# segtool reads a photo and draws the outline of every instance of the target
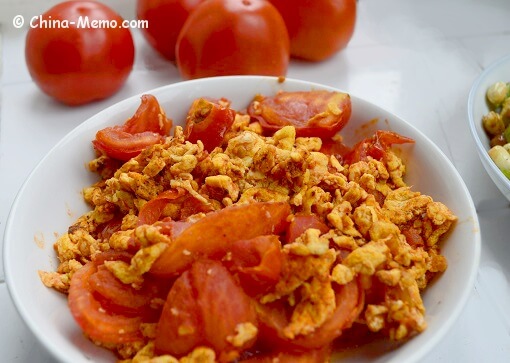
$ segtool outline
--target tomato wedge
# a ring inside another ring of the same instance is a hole
[[[95,149],[104,154],[112,158],[124,161],[136,156],[147,147],[161,142],[169,132],[172,126],[172,120],[167,118],[164,112],[161,108],[156,98],[152,95],[143,95],[141,103],[133,116],[126,121],[124,125],[104,128],[96,133],[96,138],[92,142]]]
[[[165,136],[169,134],[171,128],[173,123],[171,119],[167,118],[165,113],[154,95],[148,94],[141,95],[141,103],[131,118],[126,121],[123,127],[126,132],[133,134],[149,131]]]
[[[307,229],[312,228],[320,230],[321,234],[325,233],[329,231],[329,227],[314,214],[296,214],[291,221],[288,227],[286,235],[286,242],[293,242],[307,230]]]
[[[216,147],[221,145],[225,134],[229,131],[234,121],[236,113],[233,109],[218,102],[211,101],[204,98],[201,98],[194,101],[189,110],[184,131],[184,137],[194,144],[200,139],[204,145],[205,150],[211,151]],[[228,101],[223,102],[228,104]]]
[[[264,305],[260,304],[256,307],[261,327],[261,336],[270,343],[274,345],[274,341],[280,341],[284,347],[291,349],[318,349],[329,344],[335,339],[340,336],[345,329],[349,328],[361,312],[364,305],[364,295],[363,290],[358,281],[355,280],[345,285],[341,286],[336,294],[336,308],[332,316],[321,326],[312,333],[304,336],[298,336],[294,339],[286,338],[283,332],[284,328],[289,324],[289,319],[285,308],[280,302]]]
[[[225,261],[230,270],[237,272],[243,289],[251,294],[258,294],[266,291],[277,283],[280,277],[283,260],[280,241],[278,235],[264,235],[255,237],[251,239],[240,240],[233,242],[229,250],[230,254],[230,261]]]
[[[331,354],[331,348],[329,345],[319,349],[300,351],[293,352],[289,351],[282,351],[259,355],[255,354],[255,356],[251,358],[241,361],[241,363],[313,363],[321,363],[328,362]]]
[[[117,159],[122,161],[126,161],[138,155],[146,148],[150,146],[161,142],[162,138],[160,134],[149,131],[131,134],[123,130],[123,127],[115,126],[99,130],[96,134],[96,138],[93,142],[93,144],[96,149],[112,158]]]
[[[169,293],[158,324],[155,343],[156,349],[159,353],[167,353],[178,356],[186,354],[199,345],[209,346],[217,352],[221,361],[225,361],[222,356],[235,358],[240,350],[248,348],[256,341],[256,333],[236,347],[229,342],[230,337],[236,336],[239,325],[248,323],[257,328],[257,318],[252,300],[246,295],[223,265],[219,261],[199,260],[178,278]]]
[[[159,276],[172,276],[185,270],[196,260],[203,257],[222,257],[229,249],[233,242],[243,239],[248,239],[262,235],[277,234],[285,230],[287,224],[286,219],[290,213],[290,205],[283,202],[259,202],[254,203],[228,207],[208,214],[183,231],[153,264],[150,272]]]
[[[141,288],[137,289],[123,283],[114,276],[104,265],[97,266],[97,271],[90,276],[89,281],[89,286],[104,309],[111,312],[128,316],[140,316],[151,320],[159,315],[159,310],[151,307],[151,301],[155,298],[164,298],[170,287],[170,282],[157,281],[153,278],[149,277],[145,279]]]
[[[186,191],[182,188],[177,187],[179,188],[171,189],[162,192],[155,198],[149,201],[143,205],[140,209],[138,217],[138,225],[149,224],[153,224],[159,220],[164,209],[168,203],[179,198],[185,195]]]
[[[413,139],[401,135],[395,132],[383,130],[377,130],[373,136],[361,141],[354,146],[351,152],[350,152],[344,156],[344,161],[349,164],[351,164],[360,161],[365,161],[369,156],[377,160],[382,160],[385,156],[389,148],[394,144],[414,143]]]
[[[296,136],[329,138],[333,136],[346,125],[351,115],[351,102],[350,97],[347,93],[317,90],[306,92],[281,92],[273,97],[258,96],[249,106],[248,111],[249,115],[260,123],[265,132],[272,133],[288,125],[296,127]]]
[[[72,315],[85,334],[92,340],[105,344],[118,344],[144,340],[139,327],[142,322],[142,317],[129,317],[108,312],[102,307],[100,303],[94,296],[90,284],[90,278],[97,270],[97,265],[93,262],[89,262],[73,274],[71,281],[68,298],[69,307]]]

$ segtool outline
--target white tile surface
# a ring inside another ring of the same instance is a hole
[[[466,182],[478,210],[483,242],[481,263],[477,281],[464,312],[445,338],[422,362],[510,362],[510,284],[508,280],[510,273],[510,207],[487,176],[477,156],[467,125],[466,103],[470,85],[483,68],[510,51],[510,0],[359,0],[357,29],[349,47],[329,60],[319,63],[292,62],[287,76],[335,86],[364,97],[410,121],[435,142],[454,163]],[[137,51],[135,69],[122,91],[108,100],[78,108],[62,107],[41,94],[31,81],[24,63],[24,31],[13,29],[11,23],[13,14],[35,14],[42,11],[52,0],[40,2],[0,0],[0,21],[2,36],[2,62],[0,106],[0,236],[2,236],[9,208],[19,187],[40,158],[64,135],[76,125],[103,108],[131,95],[180,80],[177,70],[148,47],[139,33],[135,32]],[[3,264],[0,258],[0,362],[50,362],[51,358],[35,340],[18,316],[9,298],[3,278]],[[135,1],[107,1],[129,16]]]

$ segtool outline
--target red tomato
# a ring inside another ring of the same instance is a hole
[[[176,58],[178,67],[183,78],[188,79],[225,75],[245,75],[249,74],[260,75],[285,76],[289,61],[289,40],[284,21],[276,9],[268,2],[264,0],[208,0],[198,5],[185,22],[177,40],[176,49]]]
[[[329,231],[329,227],[314,214],[298,214],[293,217],[290,223],[287,230],[286,237],[287,242],[293,242],[297,238],[303,234],[307,229],[312,228],[320,230],[322,235],[323,234]]]
[[[229,207],[210,213],[183,231],[152,265],[150,272],[159,276],[172,276],[188,268],[195,260],[205,257],[210,258],[223,257],[229,250],[232,243],[239,240],[270,234],[277,234],[286,229],[286,219],[290,212],[289,204],[282,202],[261,202]]]
[[[161,142],[162,137],[158,133],[150,132],[150,131],[133,134],[126,132],[120,127],[110,127],[98,131],[96,134],[96,138],[93,142],[94,147],[98,150],[112,158],[125,161],[137,156],[139,154],[147,147]]]
[[[93,340],[107,344],[111,343],[118,344],[144,340],[140,330],[140,324],[144,321],[139,317],[129,317],[118,314],[114,314],[105,310],[98,300],[94,297],[93,292],[90,286],[90,278],[97,270],[96,262],[89,262],[73,274],[71,280],[68,298],[69,307],[72,315],[85,334]]]
[[[322,61],[342,49],[346,47],[352,36],[355,28],[357,4],[355,0],[269,0],[281,14],[286,24],[289,33],[291,56],[312,61]]]
[[[107,311],[128,316],[141,316],[151,318],[158,316],[159,309],[152,308],[150,304],[154,298],[164,298],[170,287],[169,283],[163,284],[151,278],[146,278],[140,289],[136,289],[129,285],[124,284],[113,275],[104,265],[97,266],[97,271],[90,276],[89,281],[89,285],[92,291],[96,294],[96,298],[101,302],[101,306]]]
[[[92,142],[96,150],[112,158],[124,161],[136,156],[146,148],[162,141],[164,136],[168,134],[172,126],[172,120],[167,118],[154,95],[143,95],[141,99],[141,103],[134,115],[121,126],[108,127],[98,131],[95,140]]]
[[[201,98],[194,101],[187,115],[184,133],[185,138],[191,142],[195,143],[200,139],[204,145],[205,150],[212,151],[215,147],[220,146],[223,140],[225,133],[230,130],[235,118],[236,112],[229,107],[226,107],[218,103]]]
[[[180,356],[187,353],[197,346],[204,345],[211,347],[220,355],[220,361],[222,356],[235,358],[239,351],[250,347],[255,341],[255,336],[240,347],[235,347],[229,343],[228,338],[235,336],[237,326],[242,323],[249,323],[257,327],[257,318],[252,301],[237,284],[235,280],[221,263],[216,261],[200,260],[193,264],[190,270],[186,271],[178,278],[168,294],[157,328],[155,344],[158,352]]]
[[[260,335],[270,346],[274,346],[275,342],[280,342],[282,346],[291,349],[318,349],[326,346],[342,334],[343,330],[349,328],[361,312],[364,305],[364,296],[362,288],[358,281],[353,281],[340,287],[336,295],[336,307],[333,315],[312,333],[302,336],[298,336],[294,339],[290,339],[284,336],[283,330],[289,323],[289,319],[285,307],[281,304],[277,303],[270,305],[258,305],[257,311],[261,327]]]
[[[352,150],[348,146],[344,144],[339,140],[330,139],[326,139],[322,141],[322,145],[320,151],[321,152],[327,155],[333,155],[343,165],[343,160],[345,155],[349,153]]]
[[[282,258],[281,244],[278,236],[274,235],[263,235],[248,239],[234,241],[228,250],[230,254],[230,261],[225,261],[230,270],[237,272],[241,283],[245,291],[254,295],[267,291],[267,289],[273,286],[279,281],[283,257]]]
[[[134,115],[126,121],[123,127],[124,131],[133,134],[149,131],[165,136],[168,135],[172,126],[172,120],[166,117],[166,115],[155,96],[148,94],[141,95],[141,102]]]
[[[140,209],[138,219],[138,225],[149,224],[153,224],[159,220],[164,209],[168,203],[177,199],[185,195],[186,191],[184,189],[177,187],[177,188],[164,191],[155,198],[149,201],[143,205]]]
[[[331,348],[329,345],[319,349],[313,350],[300,351],[292,352],[281,351],[273,353],[265,354],[260,355],[256,354],[250,359],[240,361],[243,363],[309,363],[321,363],[330,362]]]
[[[344,161],[349,164],[364,160],[366,160],[369,156],[375,159],[380,160],[385,157],[387,150],[394,144],[414,143],[413,139],[403,136],[391,131],[377,130],[374,135],[356,144],[350,152],[344,156]]]
[[[47,22],[59,22],[68,26],[46,26],[39,21],[31,25],[26,37],[25,56],[28,69],[33,80],[46,94],[66,104],[77,105],[108,97],[115,93],[125,82],[132,69],[134,61],[134,44],[129,28],[121,27],[123,20],[119,15],[102,3],[94,1],[64,1],[41,15],[40,19]],[[108,21],[112,26],[99,27],[87,26],[84,19],[91,21]]]
[[[249,106],[248,113],[259,122],[264,130],[272,133],[280,129],[284,126],[293,125],[296,129],[296,135],[304,137],[315,137],[330,138],[345,126],[351,115],[351,100],[348,94],[339,92],[319,91],[310,91],[308,92],[280,92],[273,97],[258,96]]]
[[[185,21],[189,15],[203,0],[137,0],[137,18],[148,21],[148,27],[142,28],[142,33],[153,48],[166,58],[172,61],[175,61],[175,47],[178,35]]]

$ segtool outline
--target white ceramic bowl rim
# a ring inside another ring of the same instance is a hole
[[[19,202],[33,175],[42,167],[49,156],[64,145],[73,137],[80,134],[87,126],[87,120],[65,136],[39,163],[30,174],[18,193],[14,202],[7,221],[4,237],[4,263],[8,288],[17,309],[25,322],[35,335],[54,356],[65,362],[66,357],[59,346],[45,337],[45,327],[36,325],[31,318],[32,314],[28,302],[23,301],[13,273],[15,265],[18,261],[11,261],[9,257],[13,255],[12,250],[16,248],[15,244],[11,241],[12,226]],[[469,193],[462,179],[447,157],[443,154],[441,150],[413,126],[380,107],[373,105],[379,110],[391,116],[396,120],[428,142],[427,147],[431,148],[435,155],[442,157],[445,164],[451,172],[455,185],[459,188],[458,192],[465,196],[465,205],[468,210],[464,211],[468,217],[469,228],[473,229],[472,263],[468,275],[461,277],[465,287],[473,287],[479,263],[481,243],[477,215]],[[455,299],[454,308],[448,316],[441,321],[441,329],[433,335],[428,335],[423,344],[419,345],[406,355],[406,362],[414,362],[424,357],[444,336],[451,327],[460,314],[471,292],[471,288],[465,288]],[[168,88],[180,87],[185,84],[189,85],[227,82],[231,79],[240,78],[248,82],[275,82],[275,77],[245,76],[237,77],[220,77],[182,82],[144,92],[157,95]],[[93,116],[95,120],[105,115],[112,114],[139,99],[142,94],[131,97],[108,108]],[[285,79],[289,83],[296,83],[313,88],[335,90],[339,89],[315,83],[291,79]],[[396,360],[389,359],[393,362],[400,362],[396,356]],[[360,98],[362,102],[367,102]]]

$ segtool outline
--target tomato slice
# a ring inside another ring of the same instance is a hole
[[[321,234],[325,233],[329,231],[329,227],[314,214],[296,214],[291,221],[288,227],[286,235],[286,242],[293,242],[300,236],[309,228],[319,229],[321,232]]]
[[[145,148],[161,142],[162,136],[157,133],[149,131],[132,134],[124,131],[122,127],[116,126],[112,127],[108,127],[97,132],[96,137],[92,142],[96,149],[112,158],[124,161],[126,161],[140,154]]]
[[[317,90],[316,91],[300,92],[281,92],[273,97],[258,96],[249,106],[248,111],[249,115],[258,121],[266,132],[272,133],[286,126],[290,125],[296,127],[296,136],[329,138],[333,136],[346,125],[351,115],[351,103],[350,96],[346,93]]]
[[[332,316],[321,326],[312,333],[304,336],[298,336],[294,339],[290,339],[284,336],[283,330],[289,323],[288,313],[283,305],[279,302],[265,305],[260,304],[256,307],[261,327],[261,331],[260,336],[265,338],[263,339],[273,346],[275,341],[279,341],[285,347],[289,349],[318,349],[327,345],[340,336],[345,329],[349,328],[361,312],[364,305],[364,295],[363,290],[358,281],[356,280],[340,287],[336,294],[336,308]]]
[[[313,363],[321,363],[328,362],[331,354],[331,347],[328,345],[318,349],[301,351],[279,351],[271,353],[258,355],[256,354],[251,358],[239,361],[242,363]]]
[[[194,261],[202,257],[214,258],[224,256],[234,242],[243,239],[248,239],[262,235],[277,234],[285,230],[287,224],[286,219],[290,212],[290,207],[288,203],[280,202],[259,202],[225,208],[208,214],[203,218],[194,223],[180,234],[155,262],[149,272],[159,276],[172,276],[187,269]]]
[[[178,278],[169,293],[158,324],[155,345],[158,352],[180,356],[189,352],[197,346],[204,345],[209,346],[219,354],[221,361],[225,361],[221,356],[235,358],[240,350],[250,347],[256,341],[256,333],[237,347],[233,346],[229,341],[229,337],[235,337],[239,325],[249,323],[253,326],[257,327],[257,317],[252,300],[242,290],[227,270],[220,262],[208,260],[199,260],[187,271]]]
[[[189,110],[186,122],[184,133],[185,138],[194,144],[200,139],[204,145],[205,150],[212,151],[215,147],[220,146],[227,131],[229,131],[234,121],[236,112],[228,106],[226,107],[219,103],[203,98],[201,98],[194,101]]]
[[[125,132],[133,134],[149,131],[165,136],[169,134],[171,128],[173,123],[171,119],[167,118],[164,111],[161,107],[155,96],[148,94],[144,94],[141,98],[141,103],[133,116],[125,122],[123,127]]]
[[[104,309],[110,312],[128,316],[140,316],[150,321],[159,316],[159,309],[151,308],[151,301],[155,298],[164,298],[170,288],[170,282],[166,281],[159,281],[150,277],[146,277],[141,288],[136,289],[119,281],[104,265],[97,266],[97,271],[90,276],[89,282],[89,286]]]
[[[283,260],[280,241],[278,235],[264,235],[252,238],[233,242],[230,248],[230,261],[225,261],[230,270],[237,272],[244,290],[252,294],[258,294],[267,291],[270,287],[275,285],[279,281]]]
[[[349,164],[351,164],[360,161],[365,161],[369,156],[377,160],[382,160],[385,156],[388,149],[394,144],[414,143],[413,139],[401,135],[395,132],[383,130],[377,130],[373,136],[361,141],[354,146],[353,150],[344,156],[344,161]]]
[[[170,290],[165,302],[160,318],[158,322],[155,343],[156,350],[161,353],[167,353],[178,356],[184,355],[200,344],[202,340],[200,313],[196,297],[196,293],[192,284],[191,272],[186,271],[177,279]]]
[[[136,156],[142,151],[149,146],[162,142],[172,127],[172,120],[167,118],[154,95],[143,95],[140,105],[133,116],[120,126],[108,127],[98,131],[95,138],[92,142],[96,150],[112,158],[124,161]]]
[[[327,155],[333,155],[338,160],[341,165],[344,161],[344,156],[350,152],[351,148],[344,144],[340,141],[332,139],[323,139],[322,144],[320,151],[321,152]]]
[[[164,209],[168,203],[177,199],[185,195],[186,191],[182,188],[177,187],[179,188],[171,189],[162,192],[155,198],[149,201],[143,205],[140,209],[138,217],[138,225],[149,224],[153,224],[159,220]]]
[[[71,281],[68,298],[69,307],[72,315],[85,334],[92,340],[106,344],[118,344],[144,340],[139,327],[142,322],[142,317],[129,317],[122,315],[111,313],[105,310],[94,296],[90,284],[90,278],[97,270],[97,265],[93,262],[89,262],[73,274]]]

